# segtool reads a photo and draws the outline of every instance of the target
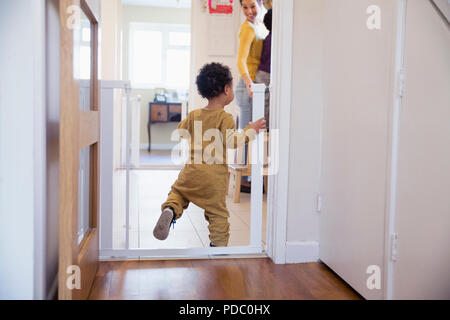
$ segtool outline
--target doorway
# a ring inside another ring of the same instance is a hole
[[[130,214],[126,216],[128,220],[123,227],[119,224],[115,226],[126,230],[128,241],[128,248],[123,249],[112,246],[114,221],[112,214],[114,210],[108,210],[108,207],[103,205],[102,199],[102,194],[100,194],[100,207],[101,215],[99,220],[93,219],[87,224],[82,224],[80,226],[99,227],[101,239],[100,250],[100,257],[104,259],[115,257],[119,259],[149,257],[161,257],[166,258],[171,256],[180,257],[187,256],[191,257],[200,256],[203,258],[218,254],[248,254],[252,253],[259,254],[263,253],[264,248],[261,243],[262,226],[263,222],[260,216],[262,211],[262,180],[260,175],[257,175],[253,178],[255,189],[260,187],[261,192],[255,193],[256,202],[252,196],[248,196],[251,202],[252,211],[249,215],[250,223],[256,222],[256,228],[251,227],[249,246],[240,246],[225,248],[204,248],[182,249],[172,248],[170,252],[163,249],[152,249],[130,248]],[[284,190],[286,185],[282,177],[286,178],[286,172],[280,164],[279,158],[274,159],[276,168],[277,166],[284,173],[269,177],[269,194],[267,197],[268,204],[267,233],[268,238],[266,251],[271,258],[283,257],[283,252],[285,244],[285,221],[283,227],[283,221],[286,213],[283,209],[287,203],[280,197],[275,197],[276,194],[285,194]],[[99,92],[94,93],[97,98],[101,97],[101,112],[98,120],[100,120],[100,161],[102,161],[99,170],[101,175],[105,167],[103,161],[105,160],[114,162],[115,156],[112,141],[110,150],[106,150],[107,157],[104,156],[105,149],[109,148],[104,139],[111,140],[114,135],[114,131],[109,135],[104,133],[105,128],[104,124],[105,116],[114,123],[114,112],[110,112],[103,104],[115,109],[113,98],[109,105],[105,92],[109,90],[114,91],[118,84],[113,81],[103,81],[99,82],[95,81],[94,85]],[[72,196],[64,200],[74,200],[73,205],[61,200],[60,207],[60,217],[70,210],[72,216],[64,216],[65,222],[71,222],[74,233],[71,238],[71,244],[67,240],[67,234],[64,230],[60,228],[60,236],[66,237],[64,241],[60,241],[60,248],[72,248],[77,247],[75,243],[78,239],[77,216],[78,212],[77,207],[78,199],[73,196],[78,194],[78,177],[75,170],[69,170],[71,177],[61,176],[61,186],[71,189],[64,193]],[[80,128],[74,119],[73,114],[61,114],[61,127],[63,130],[61,135],[71,142],[67,144],[73,147],[68,149],[61,148],[61,150],[70,151],[76,150],[78,151],[67,157],[60,157],[65,161],[69,159],[76,159],[80,156],[77,148],[80,144],[71,140],[79,136],[76,134],[70,134],[70,129],[77,133]],[[72,104],[77,101],[80,93],[79,86],[67,88],[68,94],[62,88],[61,93],[66,98],[61,101],[61,111],[70,103]],[[119,87],[124,91],[120,95],[125,95],[125,105],[129,106],[131,101],[130,92],[131,86],[127,83],[122,81]],[[59,281],[60,287],[65,286],[66,282],[66,278],[67,264],[60,262],[60,273]],[[130,157],[126,163],[126,168],[125,170],[119,165],[115,168],[111,165],[111,178],[115,169],[122,170],[129,179],[133,170],[130,164]],[[278,126],[280,119],[288,115],[287,108],[278,113],[274,111],[274,127]],[[61,68],[66,68],[73,65],[72,57],[63,56],[61,59]],[[60,9],[60,14],[64,15],[68,6],[74,2],[67,0]],[[113,180],[109,181],[105,184],[101,178],[100,189],[104,194],[105,186],[113,186]],[[283,71],[291,72],[284,66],[274,79],[279,79],[286,76]],[[67,258],[67,262],[72,258],[79,256],[71,250],[70,254],[71,258],[68,257],[68,253],[64,252],[64,257]],[[61,30],[69,39],[72,32],[66,30],[61,25]],[[96,63],[91,63],[91,69],[92,75],[97,73]],[[73,79],[65,78],[61,80],[61,85],[65,85],[66,81],[72,85]],[[279,191],[275,194],[270,187],[272,183],[278,187]],[[91,254],[93,264],[95,267],[98,254]],[[90,137],[86,143],[94,143],[98,145],[95,138]],[[278,41],[277,45],[281,48],[290,47],[283,45],[285,41]],[[128,195],[126,210],[129,210],[131,202]],[[88,239],[93,233],[80,232]],[[93,197],[88,201],[97,204],[98,199]],[[80,108],[78,104],[70,108],[75,109],[78,113]],[[129,147],[131,134],[126,130],[128,136],[127,141]],[[96,37],[91,37],[91,43],[97,43]],[[72,164],[62,162],[61,167]],[[274,95],[277,97],[287,97],[287,95]],[[105,242],[102,240],[110,238],[110,242]],[[90,56],[98,56],[93,51]],[[130,193],[130,188],[125,188],[129,190],[122,194]],[[281,147],[286,151],[287,144]],[[274,203],[277,199],[277,205],[275,209]],[[131,108],[127,107],[127,115]],[[117,138],[120,140],[120,130]],[[106,196],[112,197],[112,192]],[[70,295],[62,297],[69,299]],[[60,225],[65,226],[62,220]],[[288,13],[292,13],[292,11],[287,9]],[[282,37],[286,40],[290,37]],[[82,87],[82,81],[78,84]],[[67,97],[73,97],[73,99],[67,99]],[[96,238],[99,232],[95,232]],[[277,243],[276,247],[271,243]],[[92,252],[90,250],[81,253]],[[83,286],[83,288],[89,288],[89,286]],[[62,48],[65,43],[61,43]],[[124,101],[120,97],[119,101]],[[110,214],[105,216],[103,213]],[[99,130],[93,130],[95,133]],[[277,259],[276,262],[282,262]],[[95,74],[94,78],[98,78]]]
[[[254,190],[261,189],[260,195],[242,194],[239,203],[234,203],[230,197],[227,201],[230,212],[231,237],[228,248],[209,248],[207,223],[203,215],[203,211],[192,203],[170,233],[167,241],[161,242],[153,237],[152,231],[161,212],[160,205],[165,199],[182,166],[175,152],[179,142],[170,139],[180,120],[196,106],[202,106],[203,102],[191,102],[193,71],[200,67],[191,54],[188,72],[188,83],[177,87],[170,80],[168,75],[176,71],[163,67],[168,64],[169,52],[177,49],[172,40],[177,40],[179,52],[186,49],[186,38],[190,41],[189,53],[193,52],[198,40],[188,33],[185,20],[178,18],[180,25],[176,26],[171,19],[161,20],[164,12],[179,9],[179,13],[169,15],[185,14],[188,10],[190,20],[196,19],[192,10],[200,10],[199,4],[194,2],[187,8],[183,8],[184,1],[179,8],[171,8],[169,2],[165,3],[163,8],[155,7],[156,2],[148,1],[146,7],[127,5],[125,0],[123,11],[124,62],[123,73],[130,83],[129,95],[123,94],[121,114],[122,118],[120,131],[121,163],[114,170],[114,210],[112,227],[102,233],[111,240],[111,246],[101,248],[101,256],[105,259],[111,258],[132,257],[146,258],[150,257],[199,256],[207,257],[212,254],[263,254],[265,244],[266,222],[265,215],[260,213],[266,211],[267,197],[257,183],[259,179],[255,177]],[[153,70],[156,66],[146,65],[144,56],[156,54],[152,50],[162,51],[156,55],[160,62],[155,64],[158,69],[157,75],[144,70]],[[216,57],[207,58],[211,61],[223,59],[228,66],[233,64],[235,57]],[[149,10],[159,12],[158,19],[143,21],[143,16],[149,19],[150,14],[143,14]],[[240,18],[240,4],[236,4],[232,21],[237,22]],[[146,47],[142,42],[155,43],[160,41],[161,45]],[[203,10],[195,14],[204,15]],[[137,148],[140,156],[135,157]],[[191,28],[198,32],[198,26]],[[189,86],[189,93],[183,91]],[[147,50],[147,54],[141,54]]]

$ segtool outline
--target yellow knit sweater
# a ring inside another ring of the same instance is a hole
[[[262,52],[263,44],[263,39],[255,33],[255,31],[248,21],[245,21],[241,26],[239,36],[238,65],[238,69],[241,76],[248,74],[253,81],[255,81],[255,77],[260,64],[260,60]]]

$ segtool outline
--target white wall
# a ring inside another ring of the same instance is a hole
[[[231,56],[211,56],[208,54],[209,42],[210,41],[208,29],[209,27],[208,20],[209,12],[201,7],[204,2],[192,0],[191,19],[192,23],[191,28],[192,39],[191,43],[192,53],[190,94],[189,111],[206,106],[207,100],[202,98],[198,93],[195,81],[200,69],[204,64],[214,62],[220,62],[230,67],[233,75],[235,85],[236,85],[240,77],[237,67],[237,53],[239,42],[238,35],[243,18],[239,1],[234,1],[233,26],[230,30],[226,30],[235,36],[235,53]],[[237,109],[235,102],[233,102],[226,110],[230,112],[233,110]]]
[[[321,124],[323,104],[322,97],[322,58],[324,29],[324,1],[296,0],[294,4],[293,49],[292,92],[289,167],[289,181],[287,239],[287,262],[299,262],[305,259],[303,255],[307,249],[309,259],[318,260],[318,214],[316,210],[316,196],[319,191],[321,132]]]
[[[394,263],[393,286],[393,299],[450,299],[450,196],[450,66],[450,30],[428,1],[419,1],[409,0],[407,5],[406,26],[405,59],[404,69],[406,73],[405,94],[402,103],[399,126],[398,175],[395,229],[398,234],[398,260]]]
[[[122,20],[123,24],[123,49],[122,53],[123,57],[123,80],[129,80],[128,60],[129,52],[129,26],[131,22],[154,23],[180,24],[189,25],[191,22],[191,16],[190,9],[186,8],[169,8],[145,6],[137,6],[125,5],[122,10],[123,14]],[[133,89],[130,96],[134,98],[138,95],[142,96],[141,111],[140,136],[142,145],[148,145],[148,136],[147,125],[149,117],[149,102],[153,101],[154,95],[154,90],[150,89]],[[152,144],[157,145],[177,144],[170,140],[172,132],[176,129],[178,124],[173,123],[152,124]]]
[[[101,2],[101,80],[122,80],[122,0],[109,0]]]
[[[122,80],[123,70],[123,32],[122,30],[123,8],[121,0],[109,0],[101,2],[101,47],[100,51],[101,57],[100,65],[101,69],[101,80]],[[120,114],[123,90],[115,90],[112,105],[113,110],[103,110],[103,112],[114,112],[115,126],[118,129],[114,131],[114,162],[116,168],[120,163],[120,151],[121,137],[120,124],[121,114]]]
[[[45,182],[45,94],[44,90],[45,76],[44,68],[45,64],[44,48],[45,30],[45,1],[16,0],[18,1],[0,1],[0,42],[2,46],[0,54],[0,137],[0,299],[22,299],[45,298],[44,287],[44,227],[45,201],[44,196]]]
[[[181,24],[189,25],[191,22],[190,9],[182,8],[168,8],[145,6],[123,6],[123,15],[122,19],[123,23],[123,73],[125,80],[129,80],[128,69],[129,39],[129,26],[131,22],[154,23]]]

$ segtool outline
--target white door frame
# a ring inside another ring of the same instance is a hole
[[[279,133],[279,141],[278,145],[271,145],[270,148],[276,148],[275,152],[279,155],[275,161],[274,165],[277,169],[278,173],[268,177],[267,230],[267,254],[277,265],[286,263],[287,221],[288,199],[289,164],[290,136],[291,102],[293,35],[294,0],[284,0],[282,1],[274,1],[273,6],[274,17],[272,29],[273,34],[272,55],[271,92],[271,106],[270,121],[271,127],[277,129]]]
[[[392,110],[390,115],[391,121],[390,125],[391,143],[389,153],[389,171],[387,189],[387,202],[385,216],[385,238],[383,278],[384,280],[383,289],[383,295],[384,299],[391,300],[393,297],[393,278],[394,262],[392,259],[391,247],[396,228],[395,224],[396,214],[397,176],[399,141],[399,133],[400,113],[402,102],[402,97],[400,93],[401,77],[403,76],[404,68],[406,22],[407,0],[397,0],[397,11],[396,42],[392,70],[394,70],[392,78],[393,97],[392,104]]]
[[[288,197],[289,163],[290,133],[292,62],[294,0],[274,1],[273,8],[275,16],[273,23],[272,66],[271,83],[271,110],[270,119],[271,127],[278,130],[279,143],[270,145],[271,150],[270,154],[276,154],[273,165],[277,170],[277,174],[268,176],[267,217],[267,231],[266,254],[277,264],[286,264],[287,219]],[[186,255],[193,256],[207,254],[239,254],[262,253],[261,247],[255,242],[259,235],[255,234],[250,238],[254,240],[249,247],[183,249],[172,249],[171,254],[179,256]],[[126,250],[113,250],[103,247],[100,255],[105,258],[113,256],[129,257],[137,255],[144,256],[150,252],[144,249]],[[166,250],[152,250],[151,255],[166,256]],[[105,243],[111,244],[112,240]]]

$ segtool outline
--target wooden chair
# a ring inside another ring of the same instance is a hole
[[[242,177],[251,176],[252,164],[251,166],[252,148],[252,143],[249,143],[248,145],[247,160],[245,165],[242,162],[244,151],[245,146],[239,147],[237,150],[236,164],[229,164],[228,169],[229,193],[232,197],[234,203],[240,203],[241,183]],[[267,193],[267,170],[268,169],[264,168],[264,186]],[[268,142],[268,135],[266,132],[265,143],[265,150],[267,150]],[[267,157],[267,151],[264,156]],[[266,167],[266,165],[263,166]]]

